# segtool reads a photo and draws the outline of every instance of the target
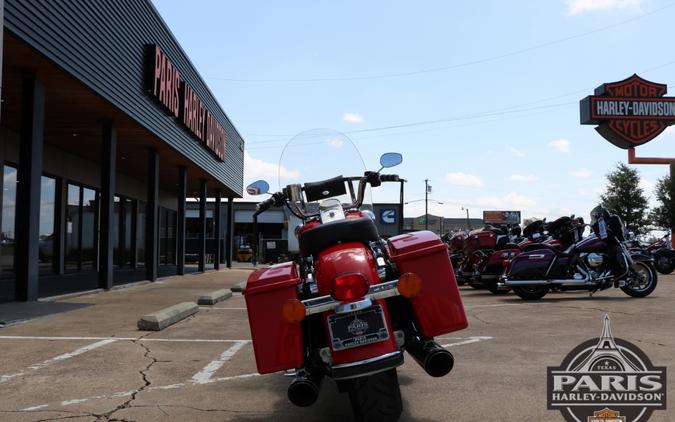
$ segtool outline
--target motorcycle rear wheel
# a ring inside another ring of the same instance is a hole
[[[538,300],[542,298],[549,292],[550,288],[549,286],[514,286],[513,290],[521,299],[529,301],[534,300]]]
[[[667,275],[672,273],[674,269],[670,259],[667,257],[662,256],[657,258],[656,257],[655,266],[657,271],[662,274]]]
[[[492,294],[497,295],[504,295],[508,294],[510,290],[499,290],[497,286],[497,281],[495,280],[489,280],[484,282],[484,283],[486,287]]]
[[[629,296],[639,298],[646,297],[654,291],[657,285],[657,273],[653,264],[639,261],[634,263],[642,268],[637,272],[631,269],[630,275],[629,275],[625,285],[621,287],[621,290]],[[635,283],[639,283],[636,286]]]
[[[396,368],[354,380],[352,387],[349,392],[349,396],[356,422],[395,422],[399,420],[402,412],[402,402]]]

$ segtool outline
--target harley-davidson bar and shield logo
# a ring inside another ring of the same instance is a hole
[[[664,131],[670,125],[675,124],[675,97],[664,97],[667,91],[667,85],[651,82],[634,75],[622,81],[603,84],[595,90],[595,95],[587,97],[580,101],[581,124],[599,125],[596,129],[603,137],[618,147],[625,149],[643,144],[653,139]]]
[[[629,342],[612,336],[609,317],[605,314],[602,335],[598,338],[589,340],[578,346],[564,358],[560,367],[549,367],[547,381],[548,409],[559,410],[567,422],[646,422],[654,410],[666,409],[666,367],[655,367],[641,349]]]

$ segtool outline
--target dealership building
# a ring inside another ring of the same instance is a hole
[[[48,2],[37,0],[0,0],[2,19],[0,138],[1,229],[0,238],[0,301],[31,301],[43,297],[98,288],[108,289],[118,284],[184,274],[191,269],[202,271],[228,264],[231,256],[233,199],[242,195],[244,142],[150,0],[75,0]],[[194,266],[186,264],[186,238],[192,239]],[[186,197],[198,199],[194,210],[186,210]],[[211,198],[212,220],[207,225],[207,196]]]

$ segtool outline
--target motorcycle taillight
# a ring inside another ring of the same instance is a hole
[[[364,276],[360,273],[350,273],[341,275],[335,278],[331,291],[331,295],[334,299],[344,301],[356,299],[362,297],[368,293],[370,287],[368,282]]]

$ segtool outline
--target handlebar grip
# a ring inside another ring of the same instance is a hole
[[[385,182],[396,182],[400,181],[399,176],[395,174],[385,175],[387,174],[381,174],[380,177],[380,181]]]
[[[276,201],[274,197],[273,197],[268,198],[268,199],[257,204],[256,209],[256,213],[261,213],[266,210],[273,206],[274,206]]]

